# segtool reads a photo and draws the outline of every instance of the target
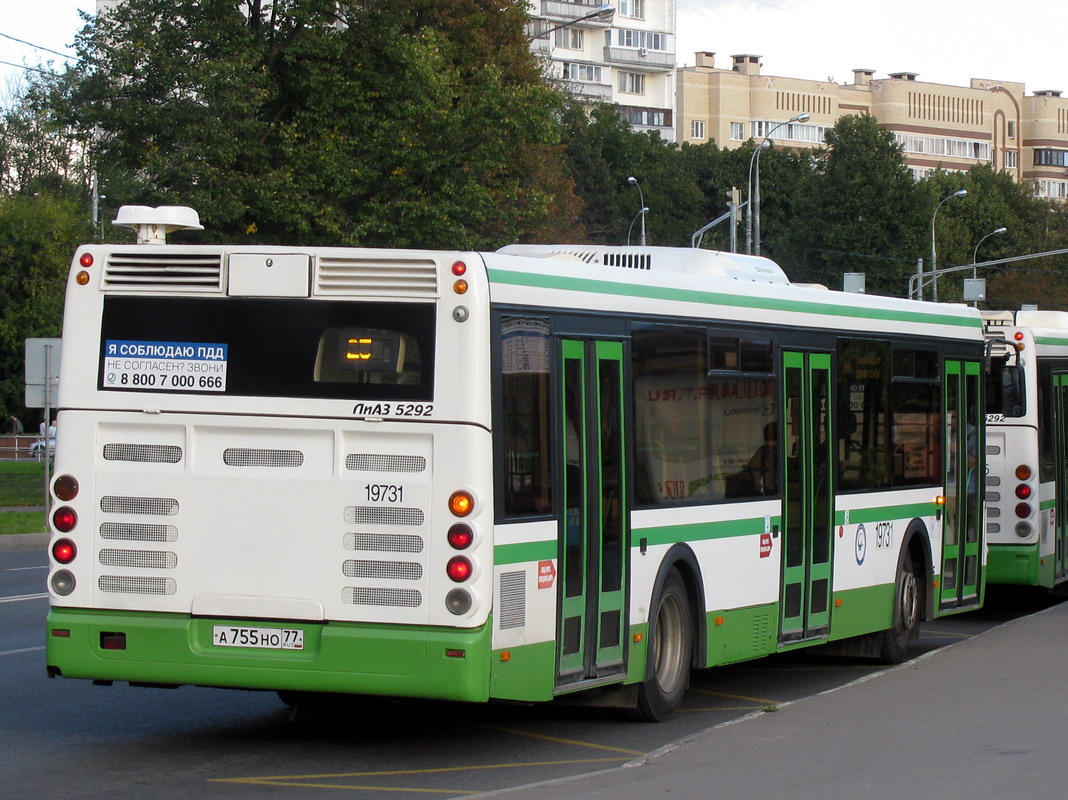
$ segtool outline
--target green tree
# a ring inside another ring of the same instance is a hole
[[[921,255],[922,199],[892,134],[880,127],[872,115],[842,117],[826,135],[826,146],[817,152],[814,178],[809,189],[796,201],[796,212],[787,238],[779,243],[775,251],[794,281],[824,283],[838,289],[843,272],[866,272],[868,292],[901,296],[906,293],[908,276],[915,271],[915,259]]]
[[[5,414],[17,413],[24,418],[24,340],[31,337],[58,337],[61,332],[63,298],[71,257],[78,244],[88,238],[90,229],[79,198],[42,192],[36,195],[11,195],[0,198],[0,406]]]
[[[90,145],[110,203],[180,203],[195,206],[213,238],[313,244],[488,248],[512,241],[572,235],[578,203],[560,167],[558,111],[562,97],[543,83],[524,36],[525,6],[517,0],[297,0],[204,3],[200,0],[126,0],[83,30],[77,43],[84,62],[51,83],[53,108]]]

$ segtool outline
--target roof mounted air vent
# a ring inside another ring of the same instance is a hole
[[[134,205],[124,205],[119,208],[116,219],[111,223],[116,226],[131,228],[137,233],[137,244],[166,244],[166,234],[180,230],[203,230],[198,214],[193,208],[182,206],[167,206],[153,207]]]

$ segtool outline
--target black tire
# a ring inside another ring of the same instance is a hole
[[[667,720],[679,710],[687,689],[692,661],[693,631],[692,613],[685,584],[677,570],[672,569],[668,574],[653,605],[650,620],[646,678],[639,687],[634,717],[642,721],[657,722]]]
[[[895,593],[892,627],[883,632],[879,659],[886,664],[899,664],[906,660],[911,643],[918,638],[924,603],[924,584],[914,567],[913,561],[910,553],[906,552],[898,571]]]

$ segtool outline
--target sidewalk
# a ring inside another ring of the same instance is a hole
[[[802,800],[944,797],[981,799],[992,798],[1062,796],[1068,772],[1063,741],[1068,705],[1060,690],[1068,680],[1068,602],[1003,625],[900,666],[820,695],[781,706],[776,713],[760,712],[711,729],[616,769],[478,796],[516,800],[643,800],[663,796],[689,800],[752,800],[756,798]]]

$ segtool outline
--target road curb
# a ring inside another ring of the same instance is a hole
[[[29,534],[10,534],[0,536],[0,550],[11,550],[44,549],[47,545],[50,538],[50,533],[31,533]]]

